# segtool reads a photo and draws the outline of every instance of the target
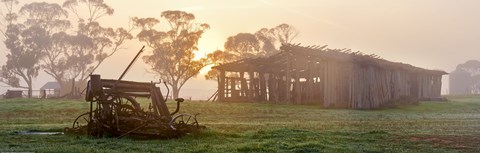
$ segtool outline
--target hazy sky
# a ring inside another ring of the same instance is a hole
[[[350,0],[249,0],[236,1],[215,0],[104,0],[116,10],[114,16],[102,18],[101,23],[114,27],[127,27],[129,17],[160,17],[161,12],[167,10],[181,10],[194,13],[198,21],[210,24],[211,28],[203,36],[199,43],[199,47],[203,55],[217,49],[223,49],[223,45],[227,37],[242,32],[254,33],[262,27],[271,28],[282,23],[291,24],[299,30],[301,34],[293,42],[308,45],[327,45],[331,48],[348,48],[361,51],[369,54],[374,53],[388,60],[406,63],[416,66],[429,69],[439,69],[449,72],[455,69],[456,65],[471,59],[480,60],[480,1],[476,0]],[[100,74],[105,78],[117,78],[137,51],[141,48],[142,44],[135,40],[128,42],[129,49],[120,51],[105,62],[96,72]],[[181,96],[187,97],[202,98],[208,97],[216,88],[216,82],[210,81],[203,81],[203,75],[187,83]],[[153,76],[144,70],[149,67],[144,65],[142,60],[138,60],[132,72],[131,70],[124,79],[143,81],[156,80]],[[39,88],[47,81],[54,80],[42,73],[33,87]],[[3,51],[0,63],[4,64],[5,59]],[[21,0],[22,4],[36,0]],[[443,92],[445,92],[447,83],[445,78]],[[61,0],[51,0],[50,2],[64,2]],[[1,50],[5,49],[3,42],[0,46]],[[3,88],[0,93],[4,92]]]

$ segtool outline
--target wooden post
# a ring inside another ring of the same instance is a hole
[[[317,68],[316,65],[316,61],[309,60],[311,61],[307,62],[307,67],[308,71],[306,77],[306,92],[305,90],[306,96],[306,101],[310,103],[314,101],[314,91],[315,93],[314,86],[314,76],[313,72],[315,72]]]
[[[300,77],[300,73],[298,69],[297,70],[295,76],[295,80],[294,88],[295,93],[292,93],[296,95],[295,96],[294,103],[299,104],[301,103],[301,90]]]
[[[218,93],[218,101],[223,102],[224,102],[225,98],[225,71],[223,70],[220,71],[220,76],[218,82],[219,82]]]
[[[244,77],[244,73],[246,72],[240,72],[240,80],[241,86],[240,93],[240,97],[244,98],[248,95],[246,95],[247,87],[246,79]]]
[[[325,92],[324,85],[325,87],[325,62],[322,62],[322,66],[321,64],[319,68],[318,66],[318,85],[317,87],[319,91],[318,92],[318,100],[322,103],[324,102]]]
[[[235,88],[236,84],[236,79],[232,77],[230,80],[230,97],[231,97],[236,100],[238,99],[238,92]]]
[[[275,84],[275,77],[273,73],[269,73],[268,78],[268,83],[267,81],[268,87],[267,85],[268,89],[268,101],[273,102],[275,98],[276,91],[275,86],[276,82]]]
[[[331,77],[333,72],[331,66],[332,68],[332,64],[333,65],[330,61],[325,63],[324,72],[324,99],[323,106],[326,108],[331,107],[333,92],[332,94],[332,90],[334,90],[333,85],[332,85],[334,81],[332,77]]]
[[[254,85],[255,85],[254,80],[255,82],[254,77],[254,72],[251,70],[250,69],[248,73],[249,75],[249,85],[247,94],[248,100],[253,100],[255,99],[254,94],[255,91],[253,90],[255,90]]]
[[[259,77],[260,85],[259,89],[260,87],[260,101],[264,101],[263,102],[267,101],[267,91],[266,86],[265,73],[261,72],[260,71]]]
[[[435,96],[437,97],[441,97],[441,88],[442,84],[441,79],[442,79],[442,75],[437,75],[439,76],[436,76],[435,84],[436,84]]]
[[[277,101],[280,102],[284,102],[288,101],[286,99],[286,91],[287,93],[286,86],[286,77],[284,76],[279,76],[278,81],[278,85],[277,89],[278,92],[277,97],[278,95]]]
[[[290,64],[291,64],[290,60],[290,56],[292,55],[288,54],[285,56],[287,56],[287,60],[286,71],[285,69],[286,73],[285,88],[284,90],[286,90],[285,96],[286,95],[285,101],[288,103],[290,103],[291,99],[290,97],[291,97],[290,89],[291,79],[290,72],[291,68]]]

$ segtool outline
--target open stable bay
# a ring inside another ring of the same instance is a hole
[[[169,140],[141,140],[106,138],[90,138],[85,136],[63,135],[22,135],[16,133],[24,131],[62,131],[66,127],[70,127],[75,118],[88,110],[89,103],[79,100],[0,99],[0,152],[480,152],[480,96],[459,96],[457,97],[448,97],[449,102],[422,102],[417,105],[411,105],[388,109],[374,110],[323,109],[317,105],[304,105],[244,103],[221,103],[187,102],[182,103],[181,112],[194,114],[199,113],[198,119],[200,124],[207,126],[207,130],[202,133]],[[148,99],[141,99],[142,106],[148,107]],[[170,110],[175,110],[175,102],[169,102]]]

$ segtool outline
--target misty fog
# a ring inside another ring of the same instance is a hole
[[[293,42],[305,45],[327,45],[331,48],[347,48],[369,54],[376,54],[385,59],[397,62],[401,62],[428,69],[437,69],[452,72],[457,65],[469,60],[479,60],[478,51],[478,40],[480,40],[480,19],[475,15],[480,13],[480,2],[475,0],[459,1],[440,1],[434,0],[414,1],[294,1],[253,0],[249,1],[188,1],[184,2],[147,0],[141,1],[120,1],[106,0],[116,12],[112,15],[103,17],[99,21],[102,25],[116,28],[120,27],[128,28],[130,17],[154,17],[159,18],[162,11],[171,10],[181,10],[195,14],[196,20],[201,23],[207,23],[211,26],[202,36],[198,43],[198,48],[200,52],[196,53],[200,58],[216,50],[223,50],[228,37],[241,33],[254,33],[262,28],[271,28],[283,23],[287,23],[295,27],[300,32]],[[95,72],[105,78],[117,78],[133,57],[138,49],[145,44],[135,39],[125,41],[125,49],[120,50],[102,63]],[[216,81],[206,81],[203,76],[211,67],[206,66],[198,76],[188,81],[183,88],[179,96],[196,99],[207,99],[216,89]],[[156,76],[147,72],[148,66],[140,59],[125,78],[129,80],[145,81],[158,80]],[[33,89],[38,90],[44,83],[55,80],[42,70],[37,78],[33,82]],[[444,76],[443,81],[442,94],[448,93],[448,76]],[[37,1],[31,0],[23,0],[15,7],[16,11],[24,4]],[[2,65],[6,62],[5,54],[3,50],[0,59]],[[0,93],[4,93],[9,86],[1,84]],[[0,48],[5,51],[5,44],[1,43]],[[48,3],[56,2],[63,3],[59,0],[53,0]],[[165,24],[164,20],[159,24]],[[2,42],[6,40],[2,37]]]

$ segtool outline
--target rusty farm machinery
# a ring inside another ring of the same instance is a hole
[[[199,125],[195,115],[184,113],[178,113],[180,109],[180,103],[184,101],[181,97],[176,99],[176,111],[170,112],[166,103],[168,95],[168,86],[164,83],[167,90],[167,94],[165,98],[157,84],[163,84],[160,82],[140,82],[126,81],[122,80],[123,77],[143,50],[142,48],[128,66],[119,79],[101,79],[100,75],[91,75],[86,90],[86,101],[90,103],[89,111],[77,117],[73,123],[72,128],[65,128],[65,133],[71,133],[84,134],[96,137],[114,137],[121,138],[127,136],[137,138],[153,138],[164,139],[173,138],[196,132],[206,127]],[[148,98],[151,100],[148,107],[142,108],[139,101],[137,101],[139,97]]]

